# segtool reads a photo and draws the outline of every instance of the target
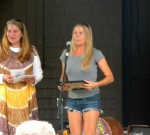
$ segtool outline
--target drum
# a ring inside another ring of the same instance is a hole
[[[109,125],[103,118],[99,118],[97,125],[97,128],[96,135],[112,135],[112,133],[111,129]]]
[[[123,127],[122,126],[119,121],[111,117],[102,117],[101,119],[100,117],[97,125],[97,130],[96,135],[124,135]]]

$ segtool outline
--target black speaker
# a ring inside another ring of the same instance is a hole
[[[150,135],[150,126],[146,125],[132,125],[128,126],[127,131],[128,129],[128,135]]]

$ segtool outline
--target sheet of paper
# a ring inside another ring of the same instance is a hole
[[[35,76],[33,75],[21,75],[16,77],[15,75],[14,82],[12,83],[16,83],[22,81],[27,78],[31,78]]]
[[[16,83],[22,81],[27,78],[31,78],[35,76],[33,75],[29,75],[25,74],[24,70],[22,69],[15,69],[11,70],[11,75],[15,76],[14,77],[14,83]]]

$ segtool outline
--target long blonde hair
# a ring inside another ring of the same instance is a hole
[[[84,54],[82,56],[82,60],[81,69],[84,70],[84,71],[89,69],[91,64],[91,60],[93,55],[94,46],[93,45],[93,36],[91,26],[86,23],[79,23],[75,25],[72,32],[71,46],[70,49],[70,56],[74,54],[72,53],[76,51],[76,47],[73,40],[73,35],[74,31],[77,26],[81,26],[83,29],[85,33],[86,39],[86,46],[84,52]]]
[[[32,47],[30,44],[29,39],[27,34],[27,30],[24,24],[21,20],[14,19],[10,19],[12,20],[7,21],[6,25],[4,29],[4,33],[2,37],[2,40],[0,44],[0,61],[1,61],[8,58],[10,55],[10,51],[9,51],[10,49],[9,48],[11,44],[10,43],[8,40],[7,35],[8,26],[12,24],[12,25],[16,25],[21,31],[22,33],[22,37],[20,41],[20,43],[21,51],[19,52],[18,59],[22,62],[29,60],[31,57]]]

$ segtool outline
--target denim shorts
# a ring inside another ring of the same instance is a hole
[[[92,110],[96,110],[101,111],[100,99],[100,95],[98,94],[96,94],[90,97],[84,98],[75,99],[69,98],[68,97],[66,104],[65,109],[70,111],[74,111],[81,112],[81,113],[86,112]]]

